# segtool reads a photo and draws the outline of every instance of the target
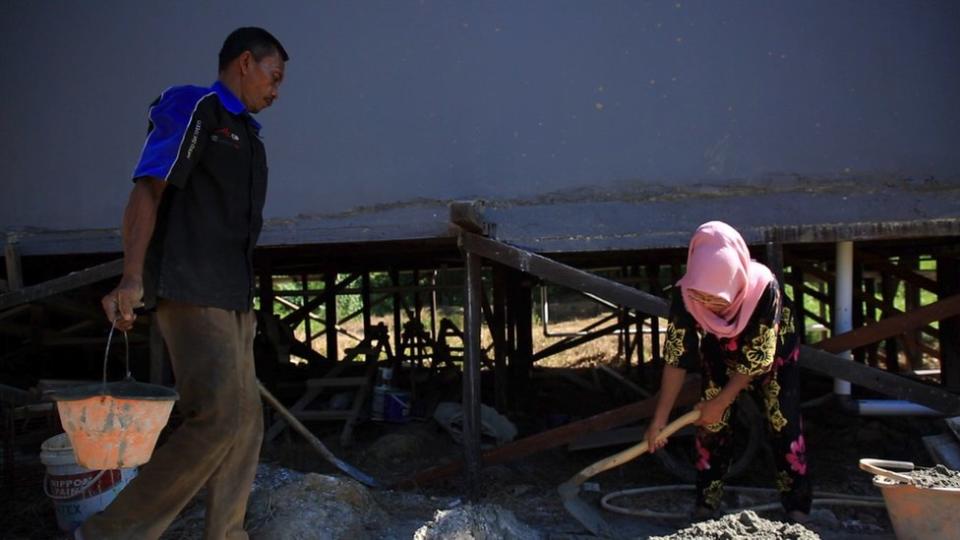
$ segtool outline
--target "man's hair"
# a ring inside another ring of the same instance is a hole
[[[267,56],[278,53],[284,61],[289,61],[289,56],[279,41],[270,33],[260,27],[242,27],[233,31],[225,40],[219,54],[219,70],[222,71],[236,58],[246,51],[250,51],[257,62]]]

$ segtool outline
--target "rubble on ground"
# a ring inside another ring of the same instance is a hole
[[[252,496],[248,508],[248,519],[257,525],[251,537],[255,539],[296,538],[302,540],[359,540],[371,536],[366,528],[385,521],[387,516],[364,486],[351,479],[312,473],[308,473],[301,478],[274,490],[259,490]]]
[[[431,521],[416,531],[413,540],[497,540],[501,539],[526,540],[539,540],[542,536],[535,530],[518,520],[512,512],[497,505],[485,504],[474,505],[470,504],[449,510],[438,510]]]

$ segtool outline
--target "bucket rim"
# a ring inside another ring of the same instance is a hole
[[[153,401],[175,401],[179,399],[178,393],[173,388],[157,385],[127,380],[115,382],[86,384],[59,390],[51,394],[51,398],[56,401],[76,401],[88,399],[92,397],[109,396],[117,398]]]
[[[940,492],[950,494],[960,494],[960,488],[942,487],[926,487],[910,484],[900,483],[893,480],[877,476],[872,479],[874,485],[882,490],[888,489],[911,488],[919,491],[936,492]]]

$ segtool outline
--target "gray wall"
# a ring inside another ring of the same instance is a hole
[[[212,83],[219,43],[234,26],[261,24],[280,37],[292,56],[280,102],[260,115],[272,170],[266,217],[340,213],[358,206],[426,198],[519,198],[582,187],[759,178],[780,172],[824,177],[870,175],[958,177],[960,164],[960,1],[634,1],[352,2],[64,2],[3,0],[0,32],[0,229],[31,227],[81,229],[117,226],[130,185],[128,179],[142,144],[147,104],[167,85]]]

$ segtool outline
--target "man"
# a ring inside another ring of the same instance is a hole
[[[119,285],[101,301],[108,318],[118,329],[128,330],[134,323],[136,306],[156,307],[155,317],[170,354],[180,399],[178,405],[185,421],[105,511],[89,519],[75,536],[92,540],[104,538],[143,539],[159,537],[179,512],[203,486],[207,488],[205,539],[247,538],[243,525],[247,501],[257,466],[264,425],[252,353],[254,333],[252,255],[261,227],[268,172],[263,144],[259,138],[260,125],[250,116],[270,106],[277,98],[288,55],[277,39],[261,28],[239,28],[227,37],[219,54],[219,78],[210,88],[184,86],[167,89],[150,107],[147,139],[133,177],[135,183],[123,217],[124,272]]]

